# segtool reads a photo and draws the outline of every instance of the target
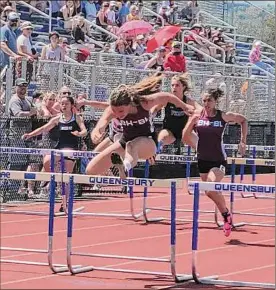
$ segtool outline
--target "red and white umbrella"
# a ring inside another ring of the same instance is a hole
[[[142,20],[132,20],[134,21],[129,21],[123,24],[118,31],[117,35],[124,34],[128,36],[136,36],[140,34],[145,34],[150,32],[153,28],[151,24]]]

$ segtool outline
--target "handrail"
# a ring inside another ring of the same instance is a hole
[[[266,75],[271,77],[275,79],[275,75],[274,75],[266,70],[254,64],[252,64],[252,67],[256,69],[258,69],[266,74]]]
[[[236,29],[236,27],[231,25],[228,23],[220,19],[205,11],[201,10],[196,14],[197,23],[198,21],[199,23],[199,16],[200,14],[204,14],[209,17],[223,24],[223,27],[228,27],[232,29]]]
[[[268,14],[269,14],[275,18],[275,14],[272,13],[263,8],[258,6],[254,4],[249,1],[245,1],[245,0],[243,1],[258,9]]]
[[[52,30],[52,1],[47,1],[49,6],[49,11],[48,9],[49,13],[49,34]]]
[[[8,65],[6,65],[2,70],[0,74],[0,77],[1,83],[5,75],[8,68]]]
[[[16,4],[20,4],[27,7],[31,9],[39,14],[40,14],[48,19],[50,18],[49,15],[40,10],[29,4],[23,1],[16,1]]]
[[[205,42],[206,42],[210,45],[216,47],[216,49],[220,50],[221,52],[222,50],[223,60],[222,62],[225,63],[225,50],[212,42],[207,39],[200,36],[188,30],[184,30],[182,34],[182,47],[183,45],[183,44],[189,46],[191,46],[184,43],[184,38],[185,34],[189,34],[195,36],[195,37],[200,39]],[[210,59],[216,60],[215,59],[216,58],[214,58],[210,56],[209,55]],[[205,52],[204,54],[207,56],[208,56]],[[217,60],[219,63],[220,61]],[[182,51],[183,53],[183,48]],[[201,50],[198,51],[201,51],[203,53]],[[192,45],[191,47],[193,47]]]
[[[90,27],[92,26],[98,30],[104,33],[109,35],[110,36],[111,36],[117,40],[119,37],[111,32],[101,27],[90,21],[86,19],[83,20],[90,25]]]
[[[142,8],[142,12],[145,8],[146,11],[155,16],[161,19],[161,24],[163,28],[165,24],[164,18],[159,14],[155,12],[144,6]]]
[[[247,35],[238,34],[234,34],[227,32],[224,33],[231,36],[241,37],[245,37],[248,38],[256,39],[256,37]],[[261,42],[262,46],[265,46],[273,50],[274,51],[275,51],[275,47],[272,46],[262,41]],[[242,41],[238,41],[236,42],[240,42]]]

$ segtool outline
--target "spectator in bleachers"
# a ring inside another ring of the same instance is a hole
[[[55,103],[57,100],[56,94],[52,92],[49,92],[43,95],[43,100],[41,110],[43,118],[44,117],[52,117],[58,115],[60,112],[60,110],[58,110],[53,107]]]
[[[108,2],[104,2],[101,7],[101,8],[97,14],[96,19],[96,25],[97,25],[105,29],[108,29],[108,25],[107,12],[109,7],[109,3]]]
[[[15,10],[10,6],[6,6],[1,13],[1,20],[4,20],[2,21],[7,22],[8,18],[8,14],[11,12],[15,12]]]
[[[122,1],[120,8],[119,6],[118,17],[120,25],[124,24],[127,20],[127,16],[130,12],[129,8],[126,2],[128,1]]]
[[[145,67],[145,69],[155,69],[160,71],[164,71],[164,64],[166,53],[166,48],[163,46],[162,46],[157,49],[157,54],[153,58],[148,61]]]
[[[172,43],[172,50],[167,56],[164,62],[164,69],[167,71],[177,72],[181,72],[185,73],[187,71],[186,64],[186,60],[185,56],[181,53],[181,43],[176,41]]]
[[[127,49],[128,44],[127,43],[127,42],[122,39],[118,39],[115,44],[115,52],[119,54],[125,55],[126,54],[131,54],[132,52],[133,51],[130,49]],[[131,50],[132,51],[128,51],[130,50]]]
[[[74,1],[69,0],[65,0],[65,5],[61,8],[62,16],[62,17],[64,21],[64,29],[68,30],[66,31],[71,31],[72,25],[72,21],[73,17],[77,15],[77,10]]]
[[[162,6],[160,10],[159,14],[164,20],[164,25],[167,25],[171,23],[169,23],[170,13],[170,6],[169,8],[166,4],[162,4]],[[162,26],[162,21],[160,17],[157,17],[155,24],[159,26]]]
[[[235,51],[234,47],[232,43],[226,42],[223,33],[223,29],[219,28],[218,30],[214,32],[213,37],[213,43],[219,46],[224,49],[225,53],[225,62],[228,63],[234,64],[235,62]],[[222,53],[219,51],[217,51],[217,53]]]
[[[9,58],[12,57],[16,59],[16,60],[20,60],[21,58],[22,57],[18,54],[16,41],[20,33],[18,29],[20,19],[18,14],[15,12],[10,12],[8,15],[8,20],[7,24],[1,27],[0,30],[0,70],[10,63]]]
[[[65,36],[60,43],[60,46],[63,48],[65,56],[69,56],[69,54],[70,46],[67,38]]]
[[[84,17],[80,16],[76,16],[73,18],[72,35],[76,44],[80,44],[83,46],[85,43],[85,35],[90,36],[91,36],[90,30],[89,26],[85,20]]]
[[[11,7],[12,9],[12,11],[16,12],[16,1],[2,0],[0,2],[0,14],[2,14],[2,13],[5,9],[7,7]]]
[[[133,54],[139,56],[143,54],[146,50],[145,43],[145,37],[141,34],[142,35],[137,35],[136,39],[133,44],[132,48],[133,52]]]
[[[134,5],[132,5],[129,10],[129,13],[126,18],[127,23],[129,21],[135,20],[139,20],[141,19],[139,15],[139,10],[138,6]]]
[[[117,20],[116,9],[117,11],[116,1],[110,1],[108,10],[107,11],[107,22],[109,26],[108,25],[108,30],[115,34],[117,34],[118,29],[119,29],[117,24]]]
[[[193,3],[192,1],[188,1],[186,5],[179,13],[179,18],[182,19],[187,20],[189,25],[189,27],[193,19]]]
[[[100,51],[104,53],[108,53],[112,52],[111,48],[111,44],[109,43],[105,43],[103,49]]]
[[[60,11],[63,5],[63,3],[62,5],[63,1],[55,0],[51,0],[52,14],[51,14],[53,18],[57,18],[57,17],[61,16],[61,12]]]
[[[32,0],[31,2],[30,0],[30,5],[31,5],[36,8],[45,13],[47,6],[47,1],[43,0]]]
[[[50,42],[49,44],[43,47],[41,55],[41,59],[44,60],[60,61],[64,61],[65,60],[65,56],[63,48],[59,45],[59,39],[60,37],[58,32],[57,32],[54,31],[49,34],[49,38]]]
[[[84,7],[86,18],[88,21],[92,21],[91,22],[96,20],[97,12],[97,7],[96,9],[95,1],[93,0],[88,0],[84,3]]]
[[[33,69],[33,60],[38,59],[38,55],[36,52],[34,55],[32,48],[31,40],[31,36],[33,29],[32,23],[28,21],[21,23],[21,28],[22,34],[18,37],[17,42],[17,46],[18,54],[20,55],[27,60],[27,74],[26,79],[28,83],[30,83],[32,75]],[[21,77],[22,63],[22,61],[17,61],[16,68],[17,73],[17,77]]]
[[[82,13],[82,5],[81,0],[74,0],[74,3],[77,15],[81,13]]]

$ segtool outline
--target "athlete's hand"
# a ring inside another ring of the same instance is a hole
[[[31,136],[27,133],[23,135],[22,135],[21,139],[22,137],[22,140],[27,140],[31,138]]]
[[[191,116],[193,115],[191,114],[193,114],[195,109],[194,108],[193,106],[186,104],[185,105],[184,109],[183,107],[184,110],[182,111],[184,111],[186,115]]]
[[[81,135],[79,131],[74,131],[72,132],[71,133],[71,134],[77,137],[81,137]]]
[[[105,131],[101,132],[99,129],[95,128],[92,132],[91,135],[91,139],[94,144],[98,144],[103,138],[105,134]]]
[[[198,121],[200,117],[200,115],[198,114],[193,114],[190,118],[192,124],[196,124]]]
[[[246,143],[242,142],[240,142],[238,148],[238,150],[240,154],[242,157],[245,156],[246,150]]]

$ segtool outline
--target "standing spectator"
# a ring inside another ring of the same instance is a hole
[[[9,60],[10,57],[14,57],[17,61],[18,60],[22,57],[18,54],[16,41],[19,34],[18,28],[20,19],[18,14],[14,12],[12,12],[8,14],[8,20],[7,24],[0,28],[0,70],[10,63]]]
[[[127,6],[126,1],[123,1],[120,8],[119,9],[118,16],[120,24],[123,25],[127,20],[127,16],[130,12],[128,5]]]
[[[60,112],[60,110],[57,110],[53,107],[55,103],[57,100],[56,94],[52,92],[47,92],[43,97],[43,99],[41,109],[41,115],[44,117],[52,117],[58,115]]]
[[[85,9],[86,18],[87,20],[92,22],[92,21],[96,20],[97,13],[97,9],[95,3],[95,1],[93,0],[87,0],[84,4],[84,11]]]
[[[164,71],[164,63],[166,52],[166,48],[163,46],[162,46],[157,49],[157,55],[153,57],[153,58],[149,60],[145,67],[145,69],[155,69],[160,71]]]
[[[54,31],[50,33],[49,32],[49,36],[50,44],[47,45],[43,47],[41,55],[41,59],[44,60],[44,59],[48,60],[57,61],[63,61],[65,60],[64,51],[60,45],[59,44],[59,33],[58,33]]]
[[[33,30],[33,26],[32,26],[31,22],[27,21],[22,23],[21,28],[22,34],[18,37],[17,42],[17,46],[18,54],[20,55],[27,60],[27,81],[29,84],[32,76],[33,68],[33,61],[38,58],[38,54],[33,54],[32,49],[31,38],[31,34]],[[17,64],[16,69],[17,73],[17,77],[21,77],[22,71],[22,61],[18,61]]]
[[[16,86],[15,93],[11,98],[8,105],[9,116],[11,117],[9,134],[10,146],[13,147],[19,147],[24,148],[29,147],[30,144],[28,144],[21,139],[22,134],[29,132],[32,128],[32,120],[28,117],[31,117],[37,114],[37,110],[33,107],[31,99],[26,98],[27,88],[28,84],[25,79],[20,78],[15,81]],[[28,156],[20,156],[20,160],[17,155],[11,155],[9,162],[9,170],[17,170],[26,171],[28,164]]]
[[[187,71],[186,66],[186,60],[184,56],[181,52],[181,43],[175,41],[172,45],[172,51],[167,56],[164,63],[164,69],[168,71],[178,72],[182,72],[184,73]]]

